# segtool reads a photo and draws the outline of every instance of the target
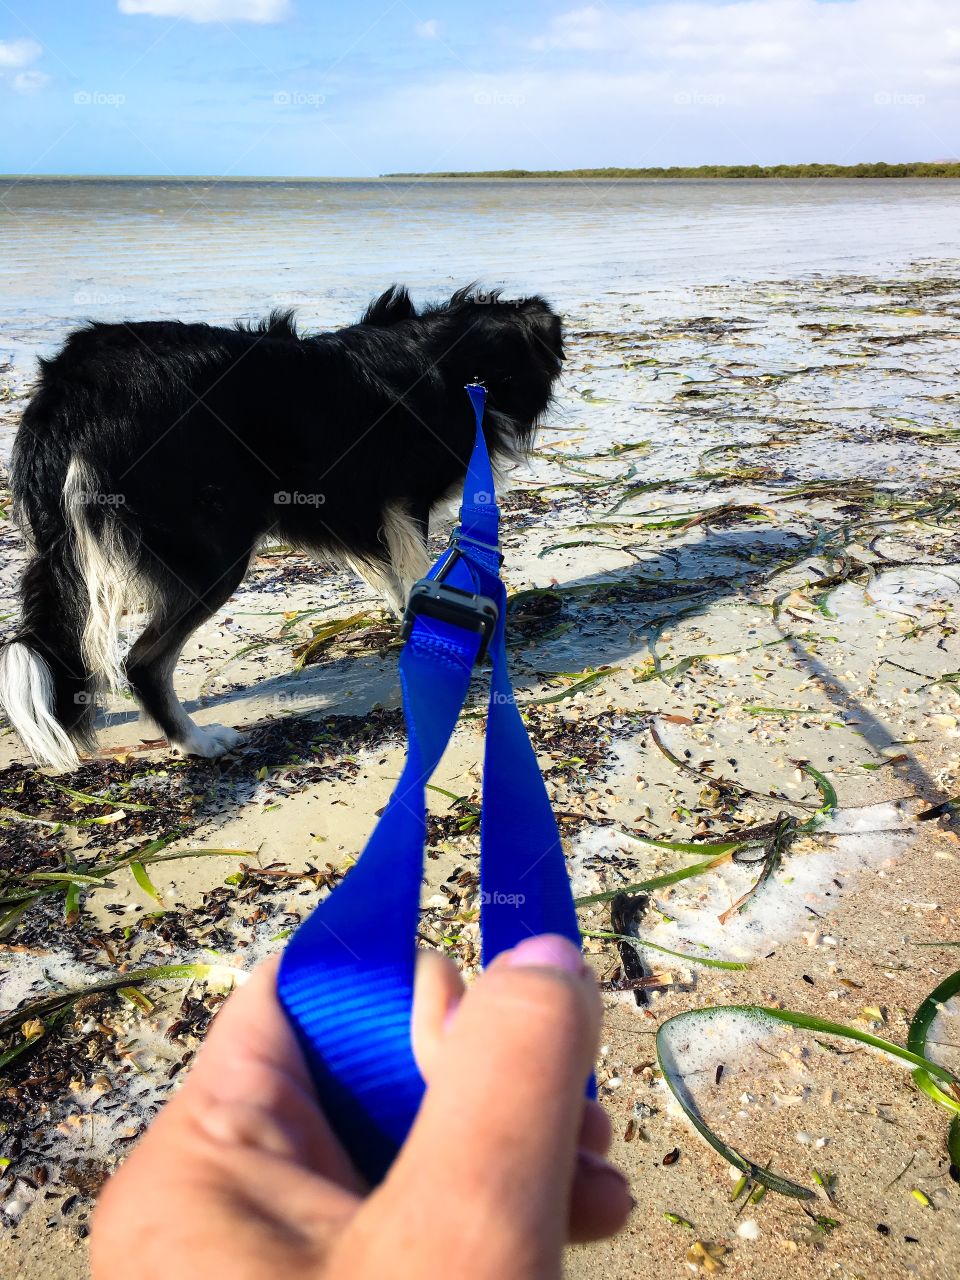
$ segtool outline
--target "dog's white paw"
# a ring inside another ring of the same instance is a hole
[[[193,725],[189,733],[174,745],[176,750],[183,755],[191,755],[209,759],[217,759],[228,753],[244,741],[242,734],[229,727],[217,724],[202,726]]]

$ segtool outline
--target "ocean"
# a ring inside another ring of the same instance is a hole
[[[704,181],[420,181],[8,180],[0,179],[0,253],[3,287],[0,359],[19,363],[55,347],[71,327],[85,321],[171,317],[219,322],[292,306],[307,329],[348,323],[370,296],[396,280],[410,285],[416,297],[435,298],[473,280],[517,292],[542,291],[565,311],[589,302],[716,283],[791,278],[811,273],[896,273],[913,264],[951,257],[960,250],[960,183],[934,180]]]

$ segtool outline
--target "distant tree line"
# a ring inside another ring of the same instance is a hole
[[[518,169],[425,173],[395,173],[382,175],[389,178],[427,178],[542,179],[567,178],[616,180],[621,179],[734,179],[819,178],[960,178],[960,162],[945,161],[893,164],[879,162],[845,165],[813,163],[764,166],[756,165],[707,165],[691,167],[602,168],[586,168],[563,170],[536,170]]]

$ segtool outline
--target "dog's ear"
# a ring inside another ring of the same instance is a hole
[[[405,286],[391,285],[388,289],[370,304],[361,318],[360,324],[382,327],[387,327],[405,320],[416,318],[417,313]]]

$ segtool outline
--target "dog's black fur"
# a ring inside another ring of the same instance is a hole
[[[16,512],[34,551],[22,581],[22,626],[6,647],[24,646],[0,678],[0,692],[10,718],[37,755],[55,727],[42,728],[43,700],[65,735],[47,761],[64,767],[72,746],[91,746],[96,696],[107,678],[83,631],[110,609],[110,592],[89,564],[101,554],[126,596],[148,602],[148,624],[126,658],[125,675],[140,705],[183,750],[185,714],[172,697],[171,672],[186,638],[237,589],[257,544],[268,534],[310,551],[360,564],[399,590],[404,568],[391,563],[383,529],[390,509],[416,526],[424,543],[429,512],[463,480],[475,429],[464,384],[479,377],[488,387],[487,442],[494,456],[522,450],[549,403],[563,357],[561,322],[539,297],[512,302],[466,289],[446,303],[416,311],[405,289],[394,286],[373,302],[357,325],[311,337],[299,337],[290,315],[277,313],[257,326],[229,328],[174,322],[90,325],[72,334],[55,358],[42,362],[41,382],[23,417],[13,454],[12,485]],[[236,739],[229,734],[207,752],[217,755]]]

